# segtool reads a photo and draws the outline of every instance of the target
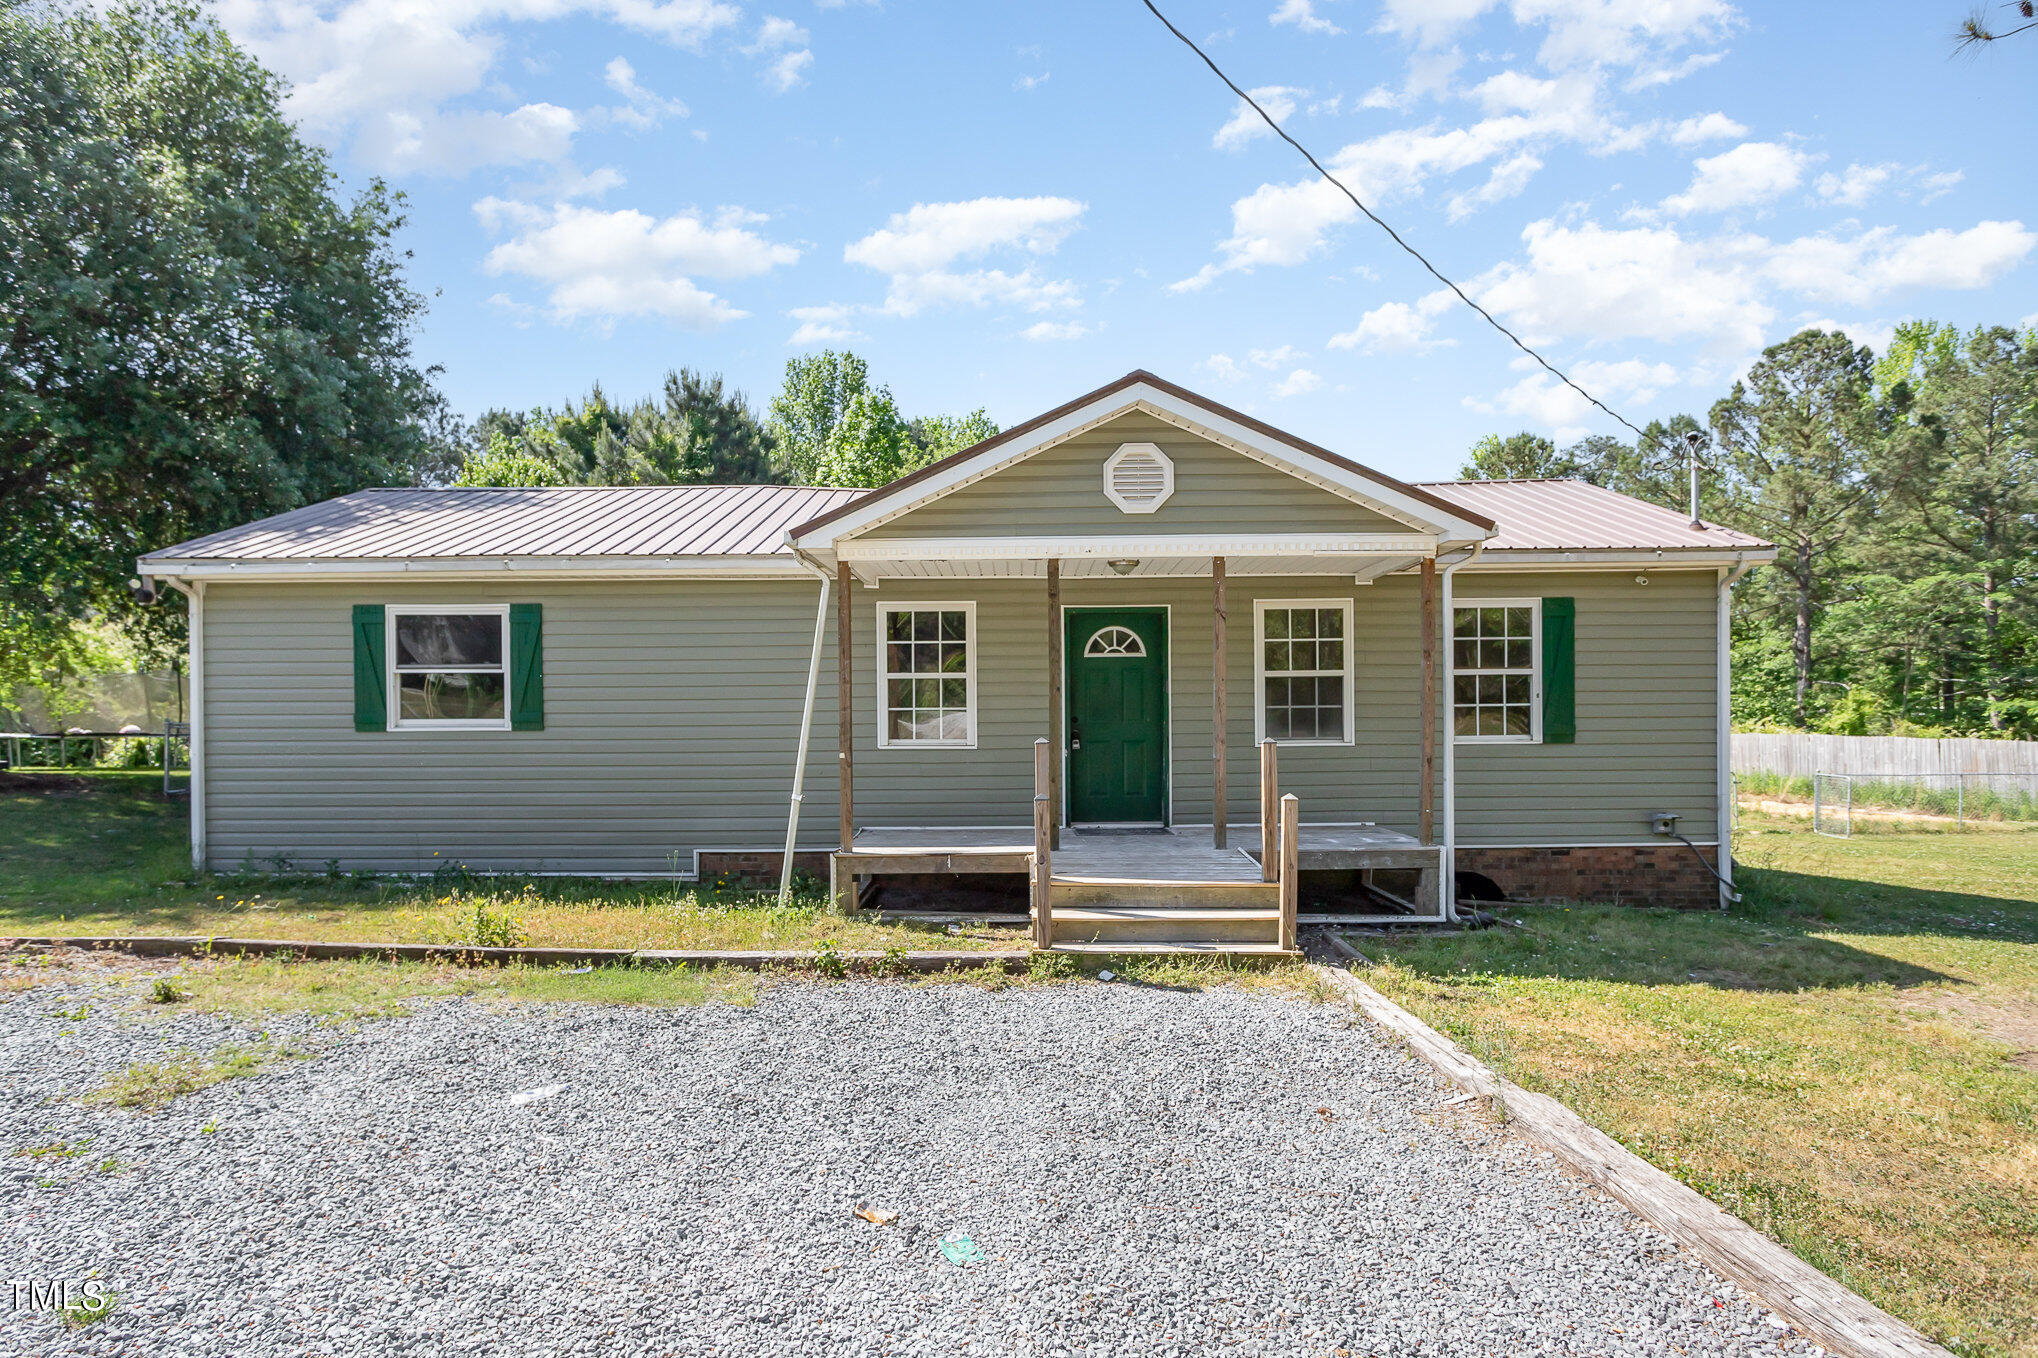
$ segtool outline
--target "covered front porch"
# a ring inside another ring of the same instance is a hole
[[[1439,923],[1452,919],[1437,801],[1447,573],[1466,553],[1439,556],[1435,539],[1327,542],[1317,535],[1261,535],[1243,556],[1200,551],[1208,542],[1063,541],[1058,556],[1024,557],[1022,544],[841,543],[832,574],[837,648],[839,821],[831,884],[839,909],[857,910],[902,880],[1021,875],[1037,947],[1076,950],[1152,949],[1290,953],[1302,922]],[[900,819],[896,769],[926,770],[942,749],[1000,787],[1032,763],[1031,805],[1005,791],[993,816]],[[903,685],[926,685],[912,669],[914,648],[945,656],[944,625],[968,641],[956,669],[970,686],[960,708],[894,707]],[[995,728],[1026,714],[993,710],[993,694],[1033,695],[1033,750],[992,739]],[[1292,855],[1282,855],[1282,812],[1293,815]],[[879,739],[860,738],[875,695]],[[857,681],[875,668],[877,694]],[[941,727],[961,710],[969,726]]]

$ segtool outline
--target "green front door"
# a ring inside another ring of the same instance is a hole
[[[1073,823],[1163,822],[1166,815],[1167,753],[1167,614],[1160,608],[1071,608],[1065,612],[1069,817]]]

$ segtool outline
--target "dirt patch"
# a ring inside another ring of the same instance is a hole
[[[94,790],[95,784],[90,780],[73,775],[61,774],[28,774],[0,770],[0,793],[25,792],[51,796],[66,796],[79,795]]]
[[[1911,991],[1904,994],[1901,1001],[1907,1008],[1961,1019],[1978,1028],[1987,1036],[2016,1049],[2010,1063],[2021,1069],[2038,1073],[2038,1000],[1987,1000],[1974,996],[1942,991]]]

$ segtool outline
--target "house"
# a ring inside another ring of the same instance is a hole
[[[1577,481],[1405,484],[1145,372],[1136,372],[876,491],[752,486],[367,490],[148,554],[139,571],[186,593],[192,622],[193,863],[217,871],[250,862],[415,872],[453,861],[481,871],[693,877],[803,869],[832,874],[847,904],[857,884],[1046,870],[1031,896],[1089,939],[1181,938],[1192,915],[1215,937],[1266,906],[1280,876],[1276,795],[1296,797],[1295,875],[1361,915],[1447,919],[1462,893],[1715,905],[1732,873],[1722,837],[1728,799],[1729,586],[1775,550],[1753,538]]]

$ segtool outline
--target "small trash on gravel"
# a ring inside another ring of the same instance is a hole
[[[900,1215],[896,1209],[883,1209],[875,1208],[867,1204],[859,1203],[854,1209],[854,1215],[860,1219],[880,1226],[894,1224]]]
[[[984,1261],[985,1257],[981,1250],[971,1238],[965,1235],[957,1234],[945,1237],[939,1241],[938,1247],[943,1257],[951,1264],[960,1267]]]
[[[1098,980],[1105,982],[1109,982],[1116,979],[1116,974],[1109,970],[1101,970],[1098,974]]]
[[[572,968],[564,969],[562,974],[567,975],[576,975],[591,974],[594,968],[591,965]]]
[[[520,1091],[511,1095],[508,1101],[512,1106],[522,1106],[552,1098],[565,1091],[567,1087],[565,1084],[553,1084]]]

